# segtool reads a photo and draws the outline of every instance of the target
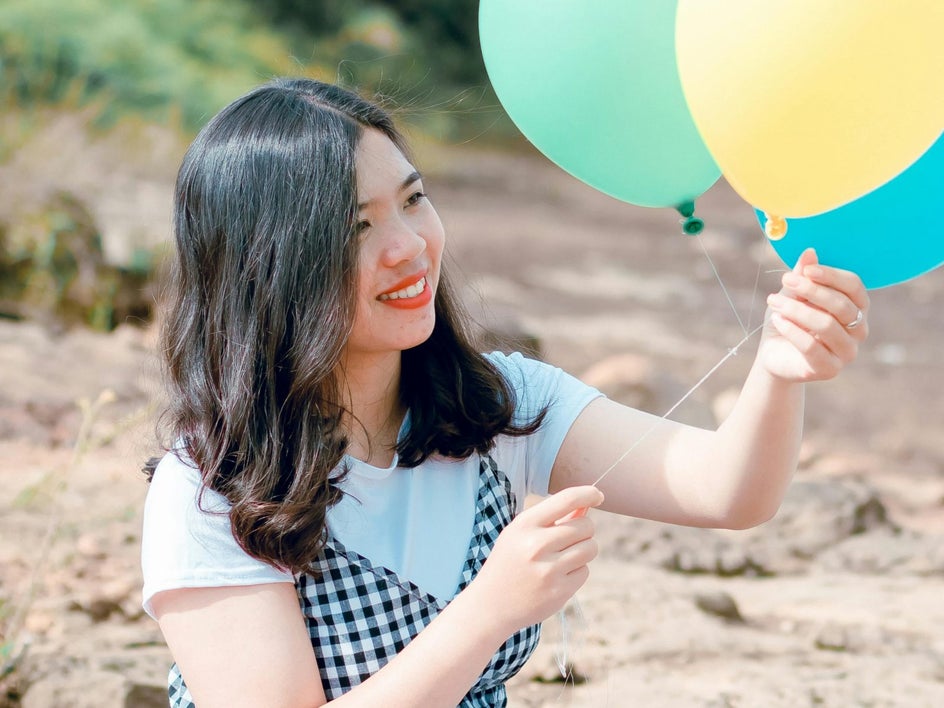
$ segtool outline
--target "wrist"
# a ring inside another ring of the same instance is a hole
[[[507,604],[502,602],[501,596],[491,592],[486,579],[480,573],[468,586],[453,599],[449,607],[456,606],[455,613],[469,621],[470,631],[475,631],[481,640],[495,644],[496,649],[520,628],[519,624],[507,609]]]
[[[776,372],[769,367],[764,362],[757,360],[748,375],[748,381],[754,379],[757,384],[766,388],[775,394],[788,395],[792,392],[802,392],[804,389],[804,380],[786,376]]]

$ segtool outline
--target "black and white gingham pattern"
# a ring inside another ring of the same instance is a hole
[[[329,700],[338,697],[366,679],[382,667],[437,615],[443,605],[411,583],[400,580],[394,573],[382,567],[376,567],[366,558],[346,549],[331,539],[314,567],[318,574],[302,574],[296,582],[299,598],[317,659],[325,692]]]
[[[176,663],[174,663],[170,670],[168,678],[168,687],[169,703],[172,708],[195,708],[195,704],[189,691],[186,686],[181,674]]]
[[[385,568],[373,565],[367,558],[345,548],[334,539],[329,539],[311,574],[301,574],[296,581],[296,588],[317,659],[326,696],[331,701],[365,680],[382,667],[442,611],[446,604]],[[478,573],[502,530],[512,519],[518,507],[509,481],[489,455],[480,459],[480,480],[473,533],[458,590],[464,589]],[[489,708],[506,705],[504,683],[521,669],[537,645],[540,634],[540,624],[518,631],[504,643],[460,704],[461,708]],[[194,704],[175,664],[169,676],[169,694],[171,708],[193,708]]]
[[[480,484],[476,508],[475,527],[461,581],[458,590],[463,590],[477,575],[496,542],[501,531],[514,517],[518,510],[517,501],[509,480],[499,469],[492,456],[483,456],[480,465]],[[533,652],[539,641],[541,624],[527,627],[511,636],[494,656],[462,704],[462,708],[473,708],[489,706],[504,706],[506,702],[504,684],[520,670]]]

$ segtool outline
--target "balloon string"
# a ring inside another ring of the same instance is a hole
[[[726,298],[734,314],[743,333],[747,333],[748,329],[744,324],[724,283],[708,252],[700,235],[695,236]]]
[[[753,314],[755,309],[758,290],[759,290],[760,278],[762,267],[760,262],[758,262],[754,286],[752,292],[750,309],[748,314],[747,327],[750,329],[753,318]]]
[[[688,391],[644,432],[619,458],[609,466],[591,486],[597,486],[611,472],[688,398],[714,374],[728,359],[737,354],[740,347],[764,327],[763,323],[749,332]],[[561,641],[555,656],[558,669],[565,682],[571,678],[574,667],[569,662],[569,648],[572,643],[571,634],[571,626],[566,613],[566,607],[557,612],[561,630]],[[568,603],[576,617],[578,625],[585,626],[586,621],[576,595]],[[574,518],[586,515],[587,509],[582,508],[573,513],[569,518]]]
[[[752,317],[760,279],[761,267],[759,262],[751,302],[751,306],[747,327],[743,324],[731,297],[700,236],[695,234],[706,258],[741,328],[746,335],[690,389],[643,433],[619,458],[608,467],[591,486],[597,486],[663,422],[718,370],[728,359],[737,354],[740,347],[764,327],[763,323],[748,332]],[[560,673],[566,682],[574,668],[569,665],[569,647],[571,643],[572,625],[568,620],[565,607],[558,612],[558,617],[561,627],[561,642],[555,656]],[[586,621],[576,595],[569,602],[579,624],[586,625]],[[586,515],[587,509],[577,510],[573,517]]]
[[[591,486],[596,486],[639,445],[686,400],[714,374],[728,359],[737,354],[740,347],[764,327],[763,323],[748,333],[690,389],[660,417],[656,419],[652,425],[612,464],[603,473]]]
[[[753,315],[754,303],[759,285],[761,266],[759,262],[751,302],[751,309],[749,315],[748,326],[745,325],[739,314],[731,296],[720,275],[700,235],[696,235],[696,239],[718,282],[739,325],[744,333],[744,337],[716,364],[678,401],[651,426],[647,431],[608,468],[602,474],[592,485],[596,487],[611,471],[650,435],[661,422],[665,420],[704,383],[732,356],[736,355],[740,347],[757,332],[762,329],[763,323],[749,332],[750,321]]]

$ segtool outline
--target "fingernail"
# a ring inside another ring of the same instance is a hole
[[[804,275],[808,277],[813,279],[820,278],[824,275],[824,271],[820,267],[816,266],[806,266],[803,270]]]
[[[767,301],[768,305],[775,308],[780,306],[784,303],[785,299],[784,297],[776,293],[773,293],[768,296]]]

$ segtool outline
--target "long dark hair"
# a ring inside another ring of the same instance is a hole
[[[232,505],[230,516],[234,537],[250,555],[295,572],[305,570],[324,545],[326,511],[341,499],[341,461],[347,446],[337,369],[354,318],[357,267],[355,151],[363,130],[375,128],[406,153],[405,142],[385,110],[344,89],[308,79],[277,79],[250,92],[223,109],[201,131],[185,155],[178,177],[175,198],[176,253],[161,339],[170,403],[163,416],[169,435],[201,472],[204,487],[222,493]],[[444,268],[435,298],[436,322],[430,339],[402,354],[400,401],[410,410],[411,426],[397,447],[401,466],[416,466],[433,454],[461,458],[488,451],[496,435],[527,435],[539,427],[544,412],[526,424],[514,421],[515,394],[498,370],[474,348],[466,320]],[[153,476],[154,460],[144,468]]]

